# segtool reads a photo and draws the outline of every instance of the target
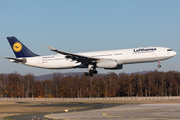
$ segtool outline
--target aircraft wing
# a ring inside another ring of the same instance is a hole
[[[65,51],[60,51],[56,49],[55,49],[48,45],[48,48],[52,51],[65,55],[66,55],[66,58],[70,58],[70,59],[78,61],[76,62],[88,63],[86,62],[90,63],[93,62],[91,63],[96,62],[98,61],[96,60],[100,60],[100,58],[96,58],[87,56],[80,55],[72,53],[64,52]]]
[[[16,58],[4,57],[6,59],[14,60],[14,62],[17,62],[26,63],[27,60],[24,58],[20,58],[18,59]]]

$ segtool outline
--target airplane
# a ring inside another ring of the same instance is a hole
[[[30,50],[21,42],[15,37],[11,36],[13,37],[7,37],[7,38],[12,49],[16,57],[17,58],[7,57],[3,57],[7,59],[8,59],[12,62],[26,65],[36,67],[50,69],[60,69],[81,68],[88,68],[88,72],[83,73],[86,76],[93,76],[93,75],[98,73],[99,72],[95,69],[98,68],[102,68],[110,70],[115,70],[122,69],[125,64],[141,63],[152,62],[157,62],[158,60],[158,66],[160,69],[161,65],[161,61],[164,60],[168,59],[176,55],[177,53],[171,49],[170,48],[162,47],[144,47],[128,49],[113,50],[103,51],[90,52],[78,53],[71,53],[58,50],[48,45],[49,50],[50,50],[55,52],[59,54],[55,55],[41,56],[37,54],[34,53]]]

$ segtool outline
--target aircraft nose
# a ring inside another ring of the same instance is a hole
[[[174,56],[177,54],[174,50],[172,54]]]

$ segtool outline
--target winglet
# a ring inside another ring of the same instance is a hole
[[[49,50],[53,51],[56,50],[52,47],[48,45],[46,46],[50,49]]]

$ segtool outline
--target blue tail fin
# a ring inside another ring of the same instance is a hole
[[[15,37],[7,37],[8,40],[11,46],[12,50],[13,50],[15,55],[16,55],[17,58],[25,57],[29,57],[40,56],[36,54],[31,51],[24,45]]]

